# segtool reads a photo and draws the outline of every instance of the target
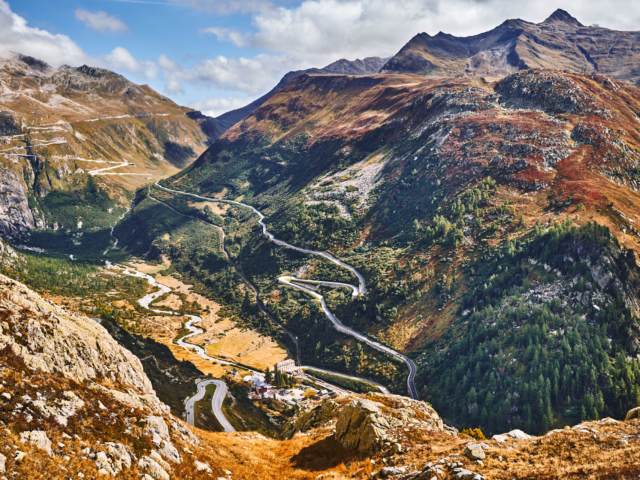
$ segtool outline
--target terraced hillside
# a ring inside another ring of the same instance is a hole
[[[137,188],[154,180],[176,172],[190,163],[221,133],[214,120],[180,106],[146,86],[137,85],[110,71],[86,66],[75,68],[64,66],[56,69],[35,58],[5,52],[0,55],[0,198],[0,234],[6,238],[26,240],[34,230],[31,246],[48,248],[52,238],[59,247],[67,246],[73,253],[73,242],[82,242],[77,237],[103,231],[107,233],[104,241],[108,241],[108,228],[124,212]]]
[[[319,286],[331,310],[345,324],[409,355],[418,366],[416,382],[421,398],[429,400],[446,417],[463,426],[478,426],[495,433],[509,425],[533,432],[605,415],[621,416],[636,403],[640,376],[637,284],[638,218],[638,87],[604,77],[532,69],[495,81],[482,78],[438,78],[408,75],[357,77],[329,75],[303,76],[293,81],[245,120],[230,130],[186,170],[164,182],[167,187],[251,204],[267,215],[265,222],[276,237],[309,249],[329,251],[361,272],[366,280],[368,294],[353,299],[344,291]],[[349,272],[312,257],[286,252],[264,239],[249,210],[200,211],[183,198],[152,188],[149,193],[185,213],[204,218],[231,231],[229,252],[247,277],[257,285],[270,313],[298,335],[304,363],[310,362],[378,380],[403,393],[401,367],[335,332],[315,304],[299,292],[276,283],[280,275],[357,284]],[[166,211],[146,198],[147,194],[117,230],[132,253],[175,258],[174,268],[199,280],[205,289],[237,306],[249,323],[269,326],[243,302],[228,268],[204,250],[191,250],[193,241],[185,229],[180,235],[167,234]]]

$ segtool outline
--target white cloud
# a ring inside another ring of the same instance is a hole
[[[182,69],[178,64],[163,53],[159,57],[157,62],[159,66],[163,69],[173,72],[178,72],[182,70]]]
[[[161,69],[163,77],[166,81],[165,88],[169,93],[175,93],[183,91],[182,85],[186,83],[219,90],[237,91],[249,96],[260,94],[272,88],[277,82],[283,72],[287,70],[289,63],[285,56],[259,55],[253,58],[229,58],[222,56],[201,61],[186,70],[162,53],[156,63]],[[119,65],[133,71],[140,69],[135,60],[125,49],[124,52],[118,52],[117,59]],[[115,56],[107,57],[112,64],[117,62]]]
[[[211,27],[204,29],[200,30],[200,34],[212,34],[216,36],[219,41],[229,41],[240,47],[244,46],[247,42],[247,34],[244,34],[234,29],[219,27]]]
[[[128,32],[129,28],[123,21],[116,17],[110,15],[103,11],[91,12],[81,8],[75,9],[75,18],[83,22],[87,27],[100,32],[101,33],[107,33]]]
[[[194,109],[202,111],[206,115],[216,117],[226,112],[240,108],[245,106],[252,102],[257,97],[250,96],[241,98],[239,97],[214,98],[203,101],[192,102],[189,106]]]
[[[88,55],[74,42],[68,36],[60,34],[53,34],[47,31],[28,26],[26,20],[13,12],[6,1],[0,0],[0,45],[2,49],[8,50],[35,57],[53,65],[69,64],[76,67],[93,59]]]
[[[148,79],[152,79],[156,77],[157,69],[157,64],[152,61],[138,61],[126,48],[120,47],[116,47],[112,52],[105,57],[111,67],[118,70],[123,69],[131,72],[138,76]]]
[[[213,88],[241,91],[249,95],[254,95],[265,91],[273,87],[275,79],[289,67],[286,57],[261,54],[253,58],[229,58],[222,56],[200,62],[191,69],[184,77],[187,82],[199,84]]]

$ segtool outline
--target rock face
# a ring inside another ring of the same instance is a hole
[[[194,463],[193,453],[189,448],[197,448],[199,441],[189,428],[170,415],[170,409],[158,399],[137,357],[119,345],[101,325],[83,315],[69,311],[46,300],[23,285],[0,274],[0,414],[0,424],[8,437],[14,436],[25,452],[17,451],[9,466],[37,459],[33,451],[38,450],[54,458],[60,458],[69,466],[75,459],[74,449],[69,443],[79,444],[84,459],[92,459],[92,466],[98,474],[114,477],[127,476],[132,468],[137,479],[143,473],[156,480],[169,480],[174,465]],[[0,456],[0,472],[5,468],[6,458]],[[89,444],[85,441],[91,434],[94,438]],[[5,257],[11,249],[4,246]]]
[[[640,407],[636,407],[636,408],[629,410],[626,415],[625,420],[626,421],[632,420],[640,417]]]
[[[0,172],[0,236],[4,238],[17,239],[28,235],[29,230],[34,227],[34,219],[28,204],[27,192],[19,177],[14,172]]]
[[[402,451],[401,443],[403,439],[402,433],[406,427],[410,426],[413,430],[434,431],[457,436],[457,430],[451,427],[446,426],[433,408],[426,403],[399,396],[373,393],[368,395],[368,399],[360,399],[349,402],[338,414],[336,426],[336,438],[345,448],[365,453],[370,453],[381,450],[388,450],[397,453]]]
[[[328,399],[323,399],[319,405],[312,405],[312,408],[304,410],[295,416],[293,420],[286,424],[282,434],[283,438],[291,438],[297,432],[304,432],[324,424],[334,418],[338,404],[332,400]]]
[[[52,443],[45,431],[27,431],[29,432],[24,432],[20,435],[22,443],[27,442],[35,445],[38,448],[45,451],[49,454],[53,453],[52,452]]]
[[[384,439],[384,430],[389,427],[389,424],[382,414],[380,408],[372,402],[364,400],[350,402],[340,413],[336,426],[336,437],[344,447],[350,450],[355,450],[364,453],[371,453],[379,449],[381,441]]]
[[[4,311],[0,329],[0,349],[10,345],[14,352],[23,358],[28,367],[47,373],[56,373],[80,382],[100,378],[106,378],[117,384],[134,389],[143,396],[155,397],[151,382],[145,374],[139,359],[119,345],[102,326],[83,315],[72,313],[56,305],[46,301],[23,285],[13,281],[7,277],[0,275],[0,292],[3,297],[0,304]],[[28,318],[23,320],[24,312],[31,312]]]
[[[403,450],[401,443],[405,440],[403,436],[407,426],[414,431],[431,431],[457,435],[457,430],[444,425],[437,413],[426,403],[399,396],[371,393],[366,395],[343,396],[333,400],[325,399],[321,402],[309,402],[307,407],[293,418],[285,428],[285,437],[289,438],[295,433],[325,426],[330,427],[335,423],[335,436],[344,448],[366,454],[370,454],[380,451],[399,453]]]

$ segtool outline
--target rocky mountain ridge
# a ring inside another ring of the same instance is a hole
[[[434,36],[424,33],[417,35],[381,68],[381,73],[409,73],[439,76],[478,76],[503,77],[520,70],[542,68],[584,74],[598,74],[637,84],[640,80],[636,69],[637,55],[634,46],[640,33],[616,31],[596,26],[585,26],[564,10],[558,9],[544,21],[537,24],[518,19],[508,20],[494,29],[484,33],[468,37],[458,37],[441,32]]]
[[[0,332],[0,374],[3,386],[0,401],[0,418],[9,436],[5,437],[2,471],[27,472],[36,461],[51,464],[49,479],[66,469],[57,457],[82,474],[123,475],[128,478],[137,471],[145,478],[169,480],[171,471],[186,461],[194,468],[190,453],[199,443],[197,437],[181,422],[171,417],[169,408],[158,399],[138,359],[120,346],[96,321],[48,302],[23,285],[3,276],[0,280],[1,313]],[[7,458],[6,449],[18,438],[13,457]]]
[[[324,74],[355,75],[362,76],[379,74],[387,59],[383,59],[378,57],[368,57],[363,59],[357,59],[353,61],[342,59],[336,61],[322,68],[313,68],[288,72],[272,90],[244,107],[227,112],[215,118],[219,122],[224,126],[226,131],[234,125],[250,115],[280,90],[296,78],[306,74]]]

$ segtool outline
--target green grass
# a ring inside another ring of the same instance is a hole
[[[145,295],[148,285],[147,280],[121,275],[111,275],[104,272],[98,264],[76,262],[63,257],[52,257],[19,251],[19,259],[11,262],[5,259],[0,263],[0,272],[24,283],[31,288],[37,291],[69,297],[97,297],[109,292],[120,291],[122,296],[117,295],[111,297],[112,301],[124,297],[137,299]]]

